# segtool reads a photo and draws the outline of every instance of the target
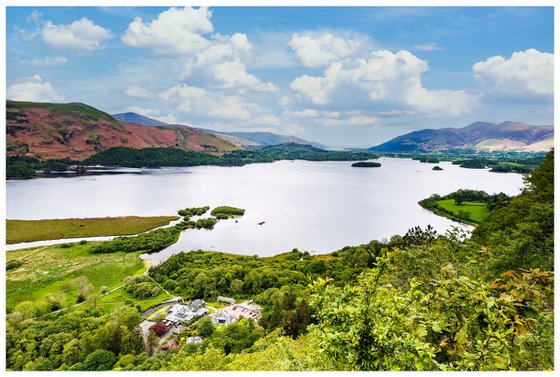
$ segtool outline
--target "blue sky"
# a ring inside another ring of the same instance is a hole
[[[368,7],[262,7],[163,8],[149,7],[7,7],[7,97],[12,99],[54,102],[84,102],[110,113],[133,111],[168,122],[227,131],[267,131],[298,136],[336,146],[372,146],[412,130],[427,128],[460,127],[478,120],[497,122],[509,120],[538,124],[553,124],[553,7]]]

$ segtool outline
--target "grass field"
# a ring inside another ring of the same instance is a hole
[[[444,200],[437,201],[437,204],[442,208],[457,214],[461,211],[469,212],[469,218],[475,222],[481,222],[487,215],[486,209],[487,207],[486,203],[480,202],[464,202],[460,205],[455,204],[454,199],[448,199]]]
[[[83,276],[94,286],[94,293],[98,293],[102,286],[107,286],[109,290],[122,284],[124,277],[144,272],[146,268],[145,263],[137,256],[141,253],[127,253],[121,252],[106,254],[91,254],[88,249],[96,243],[90,242],[82,245],[75,243],[72,247],[62,248],[58,245],[15,250],[6,252],[6,263],[16,260],[22,262],[22,266],[6,271],[6,308],[9,312],[18,304],[25,301],[32,301],[36,303],[46,303],[50,297],[60,301],[63,307],[77,303],[78,293],[74,279]]]
[[[120,289],[100,298],[99,303],[108,312],[112,312],[116,307],[125,305],[128,302],[132,302],[136,305],[140,305],[141,311],[144,311],[151,307],[164,301],[169,300],[173,298],[172,296],[168,295],[162,290],[157,296],[144,299],[139,299],[134,297],[123,289]]]
[[[171,221],[180,218],[175,216],[140,217],[133,216],[117,217],[74,219],[29,220],[6,220],[6,240],[7,244],[57,239],[103,236],[132,235],[150,230],[167,224]]]

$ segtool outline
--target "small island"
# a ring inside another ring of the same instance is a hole
[[[236,216],[243,216],[245,212],[245,209],[227,206],[220,206],[215,208],[211,211],[211,215],[217,218],[218,219],[225,219],[232,218]]]
[[[436,166],[432,168],[432,170],[437,171],[441,171],[444,169],[438,166]]]
[[[356,162],[351,165],[352,167],[369,168],[377,167],[381,167],[381,164],[377,162]]]

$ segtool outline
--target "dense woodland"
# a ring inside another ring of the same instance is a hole
[[[523,193],[496,206],[470,236],[457,229],[438,235],[431,229],[414,228],[402,236],[395,235],[386,243],[375,241],[355,247],[347,247],[328,255],[314,256],[297,250],[270,258],[197,251],[176,254],[160,265],[150,269],[149,277],[175,295],[212,301],[219,295],[227,295],[240,299],[251,298],[263,307],[263,316],[258,325],[247,319],[219,329],[204,319],[179,337],[203,335],[203,343],[178,346],[167,351],[154,353],[157,335],[150,335],[145,345],[137,326],[142,318],[133,303],[109,313],[103,311],[94,298],[70,310],[35,318],[33,305],[20,305],[7,315],[7,368],[11,370],[399,370],[552,370],[554,365],[553,286],[554,232],[554,157],[551,151],[541,166],[526,177],[526,188]],[[127,280],[127,289],[139,295],[150,294],[146,278]]]
[[[283,160],[334,161],[353,161],[377,158],[376,154],[368,152],[328,151],[310,146],[293,143],[287,143],[248,150],[237,150],[220,156],[174,148],[151,148],[137,149],[126,147],[115,147],[97,153],[84,161],[73,161],[68,159],[58,160],[41,160],[31,157],[17,156],[7,157],[7,178],[18,178],[22,179],[33,178],[38,170],[47,175],[57,171],[74,171],[78,174],[84,174],[87,166],[95,166],[144,167],[154,168],[159,167],[181,167],[207,165],[228,166],[241,166],[252,163],[265,163]]]
[[[151,148],[137,149],[126,147],[117,147],[98,152],[84,161],[75,161],[68,159],[58,159],[40,160],[32,157],[22,156],[12,156],[6,158],[7,178],[25,179],[35,177],[38,170],[45,176],[61,171],[72,172],[76,174],[87,174],[87,166],[139,167],[182,167],[208,165],[227,166],[241,166],[253,163],[268,163],[280,160],[337,161],[360,161],[379,158],[378,154],[367,151],[331,151],[294,143],[281,144],[244,150],[236,150],[220,156],[199,152],[188,151],[176,148]],[[384,153],[389,157],[404,157],[428,163],[437,163],[443,160],[450,161],[465,168],[490,168],[492,172],[508,172],[527,173],[537,167],[544,159],[544,153],[505,152],[497,153],[479,153],[475,151],[447,151],[447,152],[424,154],[406,154]]]

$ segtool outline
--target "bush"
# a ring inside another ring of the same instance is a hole
[[[17,260],[13,260],[6,262],[6,271],[7,271],[21,267],[23,265],[23,261]]]
[[[167,326],[161,322],[158,322],[150,327],[148,331],[152,331],[159,337],[163,336],[167,331]]]
[[[91,253],[111,253],[119,251],[129,252],[144,251],[153,252],[158,251],[176,242],[177,239],[181,230],[181,227],[170,227],[158,229],[132,237],[118,237],[112,240],[96,245],[91,248]]]

